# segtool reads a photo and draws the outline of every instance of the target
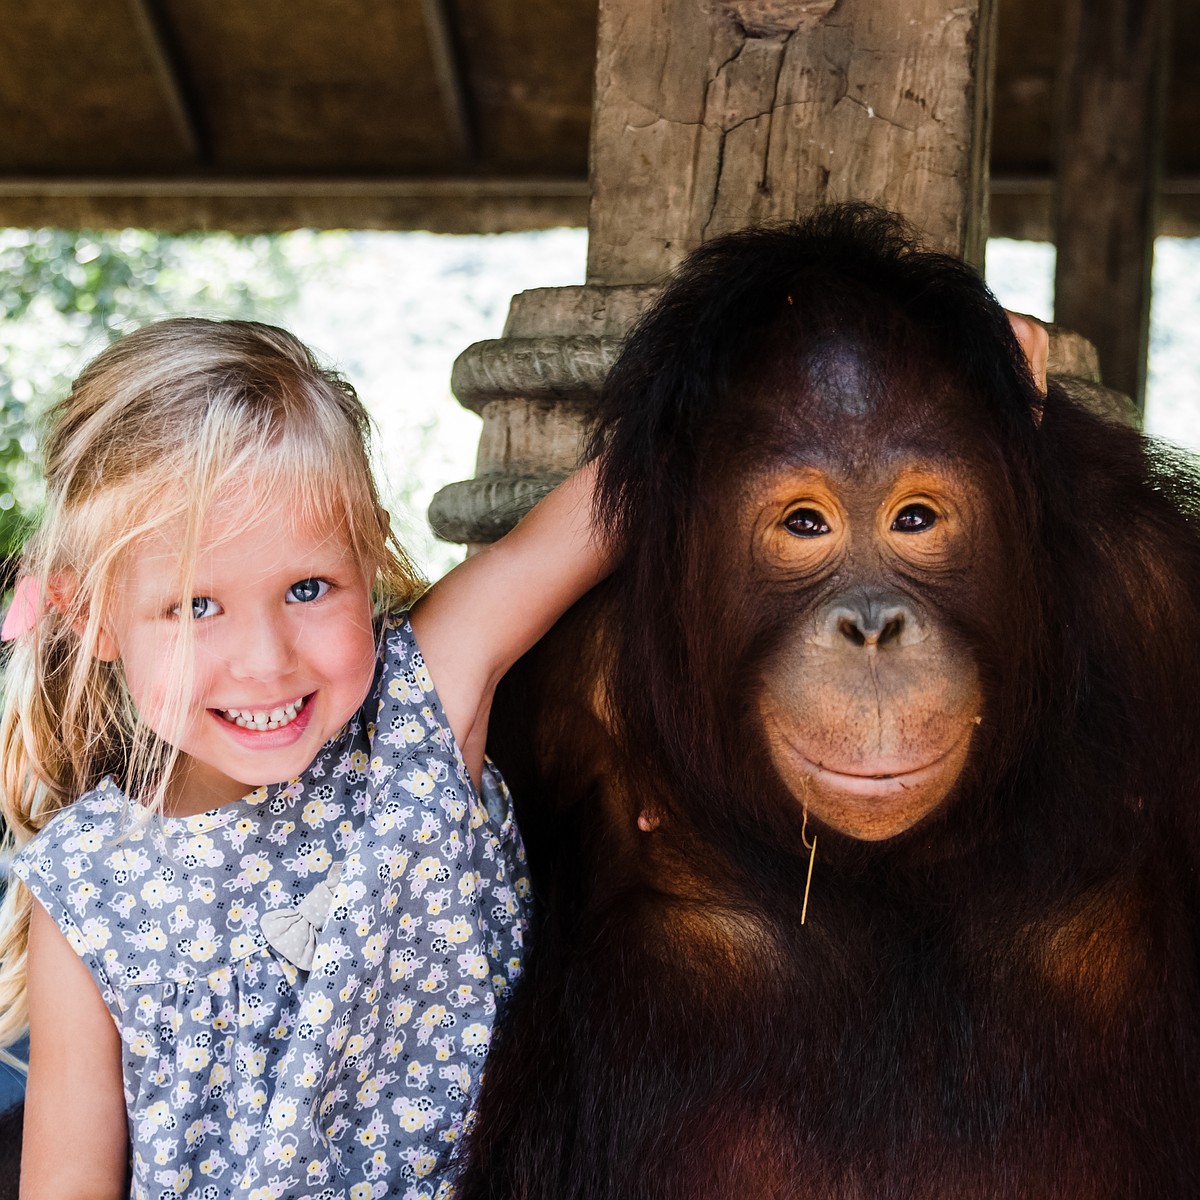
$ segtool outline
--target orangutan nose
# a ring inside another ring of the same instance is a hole
[[[885,648],[910,644],[922,639],[922,625],[909,605],[874,597],[865,596],[849,602],[844,601],[831,607],[826,620],[828,645],[836,645],[841,638],[857,647]]]

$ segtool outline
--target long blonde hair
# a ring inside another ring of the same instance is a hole
[[[287,499],[290,513],[341,532],[373,583],[377,609],[404,607],[418,595],[422,583],[393,536],[370,470],[368,416],[350,385],[318,364],[304,345],[282,329],[251,322],[184,318],[153,324],[118,341],[90,363],[52,414],[44,454],[47,500],[44,518],[23,554],[22,573],[39,582],[38,620],[11,647],[0,726],[0,808],[7,826],[4,849],[11,854],[63,809],[109,774],[130,794],[160,804],[173,753],[139,721],[124,687],[120,665],[95,657],[103,616],[119,603],[117,573],[127,551],[152,532],[183,527],[185,573],[195,556],[202,520],[214,500],[254,483],[255,496]],[[11,1044],[26,1027],[25,965],[31,896],[11,878],[0,913],[0,1046]]]

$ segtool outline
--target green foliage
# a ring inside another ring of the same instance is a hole
[[[185,313],[270,320],[296,300],[305,267],[319,265],[320,252],[312,235],[237,237],[226,234],[170,236],[139,230],[108,232],[0,229],[0,559],[7,561],[22,542],[42,498],[38,453],[38,428],[49,407],[69,390],[70,382],[89,358],[122,333],[163,316]]]

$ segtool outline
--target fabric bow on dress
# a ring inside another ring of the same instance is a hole
[[[304,971],[311,971],[318,938],[330,911],[334,890],[342,872],[342,862],[337,862],[332,866],[327,876],[312,889],[297,906],[289,909],[269,911],[260,919],[260,928],[267,943],[285,959]]]

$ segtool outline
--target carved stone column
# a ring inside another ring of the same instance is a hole
[[[439,537],[471,543],[492,541],[575,466],[584,416],[632,320],[676,263],[708,237],[746,225],[796,217],[820,204],[857,198],[904,212],[935,246],[981,262],[987,225],[986,206],[995,0],[682,0],[601,0],[591,154],[588,283],[581,287],[530,291],[514,298],[503,338],[469,347],[455,364],[451,386],[460,402],[483,415],[476,479],[443,488],[431,504],[430,520]]]

